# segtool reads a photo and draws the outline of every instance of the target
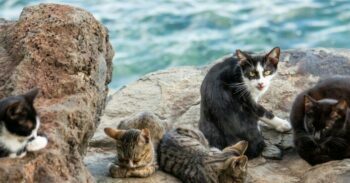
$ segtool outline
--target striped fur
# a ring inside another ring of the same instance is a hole
[[[166,172],[170,173],[179,178],[184,182],[203,183],[209,183],[244,182],[247,170],[247,157],[243,155],[248,145],[247,141],[241,141],[234,145],[226,148],[221,151],[215,148],[210,148],[203,134],[198,131],[182,128],[177,128],[167,133],[163,138],[159,146],[158,153],[160,168]]]
[[[116,140],[117,159],[115,163],[110,166],[110,172],[111,176],[115,178],[134,177],[148,177],[156,171],[155,154],[149,130],[145,129],[139,130],[140,129],[118,130],[119,129],[106,128],[105,133]]]

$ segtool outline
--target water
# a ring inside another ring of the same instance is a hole
[[[114,62],[113,81],[109,86],[116,89],[134,80],[147,73],[165,68],[183,65],[204,65],[209,63],[221,56],[232,52],[238,48],[245,50],[256,51],[267,50],[275,46],[279,46],[283,49],[296,48],[323,47],[350,48],[350,1],[346,0],[293,0],[289,1],[285,0],[221,0],[217,1],[211,0],[94,0],[33,1],[23,0],[0,0],[0,17],[8,19],[17,19],[23,7],[44,2],[51,2],[69,4],[83,8],[93,13],[96,18],[109,28],[112,45],[116,51]]]

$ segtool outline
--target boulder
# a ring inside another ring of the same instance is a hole
[[[161,119],[166,121],[174,127],[179,126],[193,128],[197,128],[199,119],[200,89],[201,82],[210,66],[202,67],[180,67],[152,73],[148,74],[137,81],[126,86],[117,91],[111,96],[101,120],[102,121],[91,141],[88,155],[85,160],[86,164],[98,181],[107,182],[111,180],[108,176],[106,163],[112,160],[115,154],[114,143],[103,132],[103,127],[117,127],[120,121],[124,120],[137,113],[144,111],[150,111],[154,113]],[[350,50],[342,49],[298,49],[282,51],[277,77],[276,75],[269,90],[259,102],[268,109],[272,110],[278,116],[282,118],[288,119],[290,110],[295,96],[303,90],[313,85],[321,78],[338,74],[349,74],[350,66]],[[311,167],[296,154],[293,149],[292,133],[279,133],[274,130],[263,127],[262,131],[266,142],[269,146],[263,154],[266,158],[263,157],[250,160],[248,182],[300,182],[304,180],[314,181],[312,172],[322,170],[322,168],[312,169],[308,172]],[[165,180],[169,182],[178,182],[170,178],[164,178],[164,173],[159,171],[148,179],[136,179],[139,181],[152,180],[157,183]],[[347,160],[334,162],[349,172]],[[334,164],[319,165],[325,169],[335,166]],[[135,182],[134,179],[115,180],[120,181]],[[338,175],[334,171],[327,171],[333,175]],[[105,163],[91,163],[105,161]],[[213,63],[220,62],[222,58]]]
[[[111,80],[112,68],[112,60],[114,52],[109,42],[107,29],[98,22],[91,14],[79,8],[64,5],[48,4],[42,4],[24,8],[18,21],[10,21],[0,20],[0,97],[4,97],[23,93],[34,87],[40,88],[40,93],[34,104],[41,118],[41,126],[39,131],[47,135],[50,142],[45,149],[32,153],[21,159],[10,159],[4,158],[0,160],[0,182],[94,182],[93,178],[83,163],[83,157],[86,152],[88,142],[99,124],[100,116],[103,112],[108,91],[108,84]]]

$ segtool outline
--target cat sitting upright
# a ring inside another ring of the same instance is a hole
[[[338,76],[319,81],[315,86],[299,94],[296,98],[291,111],[290,117],[293,128],[295,146],[298,153],[305,161],[312,165],[318,164],[334,160],[344,159],[350,157],[350,110],[347,104],[350,104],[350,77]]]
[[[201,87],[201,100],[199,128],[208,140],[211,146],[221,149],[243,140],[249,141],[249,145],[246,154],[249,158],[257,157],[264,148],[265,144],[262,136],[259,130],[258,123],[259,120],[281,132],[290,130],[291,126],[289,122],[276,116],[257,103],[258,99],[266,92],[269,87],[272,78],[276,75],[280,54],[280,50],[277,46],[264,56],[255,56],[239,50],[236,51],[236,56],[229,57],[213,66],[208,72],[203,81]]]
[[[25,94],[21,95],[8,97],[0,100],[0,157],[20,158],[25,156],[28,151],[35,151],[39,150],[43,148],[47,145],[47,138],[36,134],[40,125],[40,120],[33,105],[34,100],[36,97],[39,91],[38,89],[33,89]]]

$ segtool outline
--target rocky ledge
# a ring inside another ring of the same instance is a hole
[[[22,12],[18,21],[10,21],[0,20],[0,98],[23,93],[34,87],[40,88],[41,93],[35,103],[41,118],[41,127],[39,131],[47,135],[49,140],[48,147],[40,151],[32,153],[21,159],[0,159],[0,182],[94,182],[93,178],[84,164],[82,158],[86,151],[88,143],[99,123],[99,119],[104,109],[108,89],[107,85],[111,79],[113,50],[108,40],[107,30],[89,13],[81,9],[68,6],[51,4],[43,4],[25,8]]]
[[[202,68],[190,67],[180,67],[148,74],[137,81],[122,88],[111,96],[108,103],[100,125],[91,141],[87,156],[84,161],[98,182],[179,182],[177,179],[160,171],[147,179],[113,179],[108,177],[107,164],[112,161],[115,155],[112,141],[103,134],[103,127],[115,127],[123,120],[142,111],[150,111],[154,113],[161,119],[166,121],[173,126],[180,126],[192,128],[197,128],[199,117],[199,109],[200,97],[199,93],[200,85],[210,65]],[[350,68],[350,50],[334,49],[309,49],[307,50],[289,50],[282,53],[278,73],[268,92],[260,101],[266,108],[274,111],[278,116],[288,119],[290,109],[295,96],[301,91],[311,86],[321,78],[338,74],[343,75],[349,74]],[[248,182],[274,183],[311,182],[347,182],[350,175],[350,160],[335,161],[313,167],[309,166],[306,162],[300,159],[293,149],[291,133],[282,134],[270,129],[263,128],[263,134],[268,145],[262,157],[251,160],[249,164],[249,173]]]

